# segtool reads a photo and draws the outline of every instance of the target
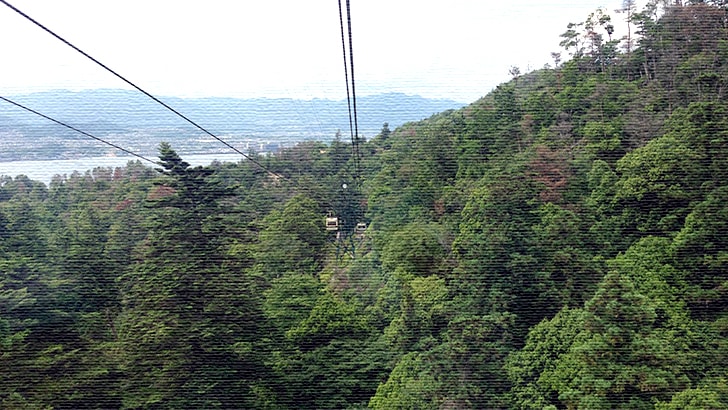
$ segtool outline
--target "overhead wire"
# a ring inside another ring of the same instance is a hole
[[[342,46],[344,69],[344,73],[346,85],[346,97],[348,109],[349,125],[352,143],[353,144],[355,140],[354,133],[352,110],[350,91],[349,73],[345,33],[344,28],[344,24],[341,0],[338,0],[339,10],[340,26]],[[347,20],[350,20],[347,10]],[[347,5],[348,7],[348,0]]]
[[[187,122],[242,156],[270,174],[278,178],[289,180],[288,178],[269,169],[252,157],[247,155],[235,147],[201,126],[189,118],[162,101],[104,64],[45,26],[17,8],[5,0],[0,0],[3,4],[28,20],[51,35],[109,72],[162,106]]]
[[[44,118],[62,126],[77,132],[121,151],[155,165],[159,165],[159,163],[139,154],[133,152],[120,146],[93,135],[63,122],[55,119],[19,103],[2,96],[0,96],[0,99],[17,107]]]
[[[132,156],[140,159],[156,166],[160,165],[160,161],[155,161],[144,156],[136,153],[130,150],[91,134],[40,112],[8,98],[0,95],[0,100],[4,101],[19,108],[41,117],[64,127],[72,130],[95,140],[119,150]],[[324,201],[325,199],[322,195],[318,195],[315,191],[310,191],[309,195],[320,201]]]
[[[348,41],[348,51],[344,29],[342,1],[338,0],[341,36],[344,64],[344,71],[346,83],[347,101],[352,146],[353,176],[353,186],[346,195],[344,200],[349,204],[345,206],[346,211],[344,215],[344,229],[346,237],[351,240],[350,245],[352,258],[355,254],[355,247],[353,235],[362,223],[363,209],[362,200],[359,204],[351,203],[357,201],[361,194],[360,167],[360,159],[356,96],[354,65],[353,43],[350,0],[346,0],[346,10]],[[343,184],[342,188],[347,191],[347,184]],[[341,245],[341,241],[336,242]]]
[[[248,160],[271,175],[290,182],[290,179],[269,169],[258,161],[211,132],[180,112],[112,69],[33,18],[5,0],[0,0],[0,2],[68,46],[146,96],[163,107]],[[347,102],[355,170],[354,175],[355,182],[358,186],[360,153],[358,147],[359,142],[355,84],[354,75],[353,46],[351,20],[351,12],[350,1],[346,0],[347,27],[349,48],[347,57],[346,39],[344,29],[342,4],[339,0],[339,13],[346,86]],[[146,161],[156,164],[156,162],[108,142],[69,125],[7,99],[3,97],[2,99],[21,108],[34,113],[68,128],[128,153],[136,157],[142,158]],[[349,70],[351,70],[351,91],[349,85]]]
[[[358,127],[355,83],[354,64],[353,42],[352,35],[351,15],[350,0],[346,0],[348,30],[349,46],[349,60],[351,75],[352,103],[353,108],[354,130],[354,141],[352,142],[355,170],[354,178],[356,183],[359,184],[359,163],[360,159]]]
[[[183,114],[151,94],[73,44],[14,6],[5,0],[0,0],[0,2],[68,46],[160,105],[203,132],[239,154],[269,174],[287,182],[294,183],[287,177],[271,170],[255,159],[247,155],[235,147],[214,134]],[[339,0],[339,12],[346,85],[347,102],[352,143],[352,153],[354,161],[354,188],[357,192],[360,188],[359,173],[359,163],[360,159],[356,95],[354,76],[353,45],[352,34],[350,1],[346,0],[346,7],[349,45],[348,58],[343,24],[343,14],[341,0]],[[150,163],[157,165],[159,164],[152,160],[55,119],[9,99],[0,96],[2,100],[70,129]],[[351,92],[349,88],[349,70],[351,70]]]
[[[347,102],[352,146],[352,156],[354,167],[353,175],[354,183],[357,189],[359,188],[360,159],[357,111],[356,102],[356,95],[354,71],[353,40],[352,36],[351,13],[350,0],[346,0],[347,34],[348,32],[348,51],[347,49],[341,0],[338,0],[341,36],[344,64],[344,70],[346,85]]]

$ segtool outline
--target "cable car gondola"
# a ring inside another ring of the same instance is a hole
[[[325,225],[327,231],[338,231],[339,227],[339,223],[338,218],[332,215],[330,215],[326,217]]]
[[[356,237],[360,239],[364,237],[364,234],[367,228],[367,227],[366,223],[362,222],[360,222],[356,224],[355,233]]]

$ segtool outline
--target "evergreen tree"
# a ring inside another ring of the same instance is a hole
[[[124,354],[124,408],[240,408],[254,406],[256,382],[266,373],[254,347],[260,337],[261,314],[254,283],[241,271],[229,271],[221,240],[226,230],[217,223],[223,210],[219,205],[227,193],[214,182],[214,170],[199,167],[191,168],[165,143],[160,148],[161,171],[166,177],[150,195],[153,208],[149,223],[149,233],[138,251],[142,258],[124,278],[123,308],[119,332]]]

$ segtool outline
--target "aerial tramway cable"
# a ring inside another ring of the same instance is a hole
[[[363,207],[361,199],[360,162],[360,156],[356,96],[351,15],[350,1],[346,0],[346,13],[348,41],[348,50],[347,46],[347,37],[345,33],[342,6],[342,1],[338,0],[342,47],[344,64],[344,73],[346,84],[347,101],[352,148],[352,157],[353,167],[352,174],[353,184],[342,184],[340,210],[342,221],[330,214],[325,221],[327,230],[337,232],[337,260],[340,256],[340,248],[343,244],[345,250],[350,248],[352,259],[356,253],[355,239],[362,239],[367,226],[363,221]],[[345,240],[349,239],[350,244],[346,245]]]
[[[346,44],[347,43],[344,28],[344,23],[341,0],[338,0],[341,36],[344,65],[344,73],[346,85],[346,92],[352,148],[352,154],[354,165],[353,179],[357,188],[359,184],[359,163],[360,159],[357,112],[354,67],[351,15],[350,0],[346,0],[346,9],[348,40],[348,51]]]
[[[348,111],[350,133],[352,143],[353,145],[355,140],[354,131],[351,100],[350,93],[349,71],[348,64],[346,41],[341,0],[338,1],[339,9],[340,27],[341,35],[343,58],[343,63],[345,82],[346,96]],[[347,19],[349,19],[349,15],[347,13]]]
[[[54,37],[81,54],[137,90],[198,129],[210,136],[242,156],[270,174],[280,179],[289,180],[288,178],[268,169],[258,161],[244,153],[235,147],[201,126],[189,118],[162,101],[104,64],[34,19],[5,0],[0,0],[6,6],[22,16]]]
[[[354,164],[355,171],[354,174],[354,179],[358,190],[359,186],[359,169],[360,155],[359,146],[358,121],[356,98],[355,78],[354,69],[354,59],[352,34],[351,15],[350,0],[346,0],[347,18],[349,45],[349,61],[351,76],[352,102],[353,109],[354,129],[354,138],[352,145]]]
[[[48,116],[28,107],[0,95],[0,99],[17,107],[27,111],[51,121],[62,126],[82,134],[119,150],[153,164],[158,166],[158,163],[139,154],[137,154],[129,150],[88,133],[65,123]]]
[[[354,180],[350,192],[354,199],[358,197],[359,183],[359,162],[360,158],[356,98],[354,75],[353,49],[350,1],[346,0],[346,7],[348,30],[348,60],[347,55],[346,39],[344,32],[342,7],[341,0],[339,0],[339,12],[344,60],[344,66],[347,88],[347,101],[349,108],[350,129],[352,140],[352,154],[354,162],[353,178]],[[249,156],[162,101],[90,55],[5,0],[0,0],[0,2],[17,13],[96,64],[134,88],[187,122],[247,159],[267,173],[284,181],[294,182],[287,177],[272,171],[255,159]],[[94,139],[116,148],[150,163],[157,164],[156,162],[99,138],[3,97],[2,99],[7,102]],[[349,222],[359,225],[357,222],[361,216],[361,210],[357,209]],[[351,95],[349,91],[349,70],[351,70]],[[342,187],[346,187],[345,183]]]

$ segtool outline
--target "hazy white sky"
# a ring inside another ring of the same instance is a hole
[[[143,88],[156,95],[294,98],[346,98],[337,0],[8,0],[9,2]],[[620,7],[622,0],[351,0],[357,93],[361,95],[388,92],[403,92],[427,97],[452,99],[466,103],[476,100],[509,78],[508,69],[514,64],[524,71],[552,62],[549,52],[558,51],[559,36],[570,22],[580,22],[599,6],[610,12]],[[9,95],[51,89],[128,88],[125,84],[0,3],[0,94]],[[626,25],[621,16],[615,16],[614,24],[622,33]]]

